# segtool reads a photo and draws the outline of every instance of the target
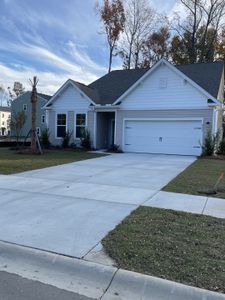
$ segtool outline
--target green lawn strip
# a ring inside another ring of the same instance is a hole
[[[0,174],[13,174],[21,172],[26,171],[37,169],[68,163],[87,159],[94,158],[102,156],[102,154],[90,153],[83,151],[73,150],[75,151],[69,150],[49,150],[43,155],[19,154],[15,151],[11,150],[7,148],[0,148]]]
[[[206,216],[147,207],[140,207],[129,216],[103,239],[102,243],[106,251],[117,263],[119,267],[130,270],[198,287],[225,293],[225,220]]]
[[[223,171],[225,174],[225,160],[213,159],[207,159],[201,158],[196,161],[180,174],[167,185],[163,189],[163,191],[172,192],[183,193],[187,194],[200,195],[199,191],[203,191],[212,190],[218,178]],[[212,197],[225,198],[225,176],[218,186],[218,192],[216,195],[212,195]]]

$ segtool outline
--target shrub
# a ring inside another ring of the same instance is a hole
[[[206,156],[211,156],[217,151],[219,135],[219,132],[218,132],[214,135],[212,135],[210,130],[208,130],[205,139],[204,143],[202,147],[203,151],[203,155]]]
[[[70,141],[72,134],[72,130],[71,133],[68,129],[68,131],[66,131],[62,139],[62,147],[64,148],[68,148],[69,146]]]
[[[89,130],[85,129],[82,134],[81,141],[81,146],[86,150],[90,150],[91,148],[91,139]]]
[[[50,133],[49,128],[44,128],[46,129],[41,130],[41,142],[44,148],[48,149],[50,146],[50,142],[49,137],[50,139]]]
[[[223,138],[219,145],[218,152],[220,154],[225,155],[225,138]]]
[[[108,150],[109,152],[122,153],[121,149],[120,151],[120,146],[116,144],[113,144],[113,146],[112,144]]]

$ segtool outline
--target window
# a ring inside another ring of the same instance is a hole
[[[40,127],[36,127],[36,132],[39,137],[40,134]]]
[[[76,138],[81,138],[83,133],[86,126],[86,114],[77,114],[76,117]]]
[[[3,120],[2,125],[5,125],[5,122]]]
[[[66,114],[57,114],[57,137],[60,138],[58,137],[63,137],[65,135],[66,131]]]
[[[23,104],[23,110],[26,111],[27,111],[27,104]]]
[[[4,118],[4,113],[2,113],[2,118]]]
[[[41,121],[44,125],[45,121],[45,115],[42,115],[41,117]]]

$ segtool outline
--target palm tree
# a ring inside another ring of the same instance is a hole
[[[31,137],[31,152],[35,153],[37,151],[36,138],[36,112],[37,94],[37,88],[38,80],[36,76],[34,76],[32,81],[31,79],[30,81],[32,88],[31,98],[32,108],[32,120]]]

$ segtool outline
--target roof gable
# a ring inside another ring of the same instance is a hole
[[[86,86],[85,85],[70,79],[68,79],[57,91],[46,104],[43,108],[48,109],[50,106],[51,108],[52,103],[57,100],[57,99],[63,92],[68,86],[72,85],[76,90],[80,92],[81,96],[85,97],[85,99],[89,101],[91,104],[95,105],[95,103],[91,98],[91,94],[90,89]]]
[[[156,69],[162,65],[165,65],[180,76],[189,83],[195,88],[202,93],[207,97],[217,104],[220,104],[218,100],[216,99],[217,95],[215,97],[188,76],[178,68],[170,63],[166,60],[162,59],[156,63],[153,67],[146,72],[145,72],[143,76],[132,85],[129,89],[125,91],[125,93],[120,96],[113,104],[117,104],[120,102],[131,92],[147,77],[151,75]],[[222,70],[220,70],[219,69],[220,79],[218,83],[218,87],[217,94],[218,94],[219,87],[222,75]],[[203,77],[206,73],[202,73]],[[207,72],[206,77],[208,75]]]

